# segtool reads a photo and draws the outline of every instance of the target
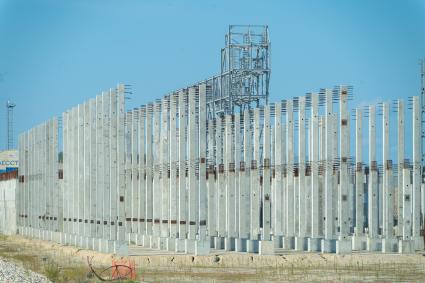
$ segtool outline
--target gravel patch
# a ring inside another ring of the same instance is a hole
[[[14,282],[37,283],[47,283],[52,282],[43,276],[30,270],[26,270],[22,267],[14,263],[3,258],[0,258],[0,282]]]

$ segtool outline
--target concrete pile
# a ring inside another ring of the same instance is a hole
[[[151,248],[202,255],[209,253],[211,248],[272,255],[277,248],[311,251],[346,253],[356,250],[409,253],[424,248],[420,232],[423,225],[425,194],[422,178],[421,149],[421,113],[419,97],[413,97],[411,116],[413,137],[409,146],[405,141],[405,107],[401,99],[396,105],[397,123],[390,124],[390,108],[388,103],[355,110],[355,125],[351,126],[348,104],[352,88],[341,86],[220,117],[207,117],[206,100],[210,88],[204,83],[168,95],[150,104],[126,112],[123,84],[63,113],[60,136],[63,141],[63,181],[58,160],[58,118],[54,119],[21,135],[19,141],[20,171],[18,197],[18,227],[22,234],[101,251],[125,254],[129,243]],[[376,140],[382,140],[382,158],[377,160]],[[406,160],[405,146],[413,149],[413,161]],[[390,126],[397,135],[397,144],[390,144]],[[379,122],[382,126],[377,127],[377,109],[381,114]],[[353,159],[350,144],[354,142],[355,154]],[[367,117],[368,135],[363,126]],[[394,145],[397,159],[392,161]]]

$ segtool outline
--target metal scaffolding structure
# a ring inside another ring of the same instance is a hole
[[[260,106],[262,101],[268,103],[271,61],[270,50],[270,44],[268,32],[268,27],[261,25],[257,26],[253,25],[231,25],[225,38],[225,46],[221,51],[221,97],[222,103],[214,104],[216,113],[231,114],[235,112],[235,108],[239,107],[239,113],[245,109]]]
[[[202,83],[206,84],[206,103],[207,119],[209,120],[229,114],[241,113],[246,109],[257,107],[268,103],[271,66],[271,46],[268,31],[268,26],[264,25],[231,25],[225,37],[225,47],[221,49],[221,69],[220,74],[188,86],[182,89],[173,91],[170,94],[185,90],[192,86],[196,86]]]

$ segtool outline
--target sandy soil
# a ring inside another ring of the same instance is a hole
[[[343,256],[331,254],[283,252],[273,256],[261,256],[253,254],[239,253],[225,253],[217,251],[208,256],[174,255],[169,253],[134,247],[131,254],[138,254],[128,257],[135,261],[137,272],[137,281],[158,282],[182,281],[207,282],[213,282],[218,281],[231,282],[304,281],[316,282],[320,281],[333,282],[337,281],[352,282],[366,281],[373,282],[425,282],[425,253],[418,253],[410,255],[372,253],[355,253]],[[52,264],[59,266],[59,275],[51,281],[66,282],[96,282],[94,278],[88,277],[87,257],[92,257],[93,266],[100,270],[111,265],[114,256],[110,254],[104,254],[39,240],[32,240],[19,236],[0,238],[0,256],[22,262],[26,268],[45,274]]]

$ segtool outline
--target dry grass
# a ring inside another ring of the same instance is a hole
[[[354,257],[348,257],[328,256],[322,257],[312,254],[306,254],[300,257],[282,256],[276,256],[269,265],[254,266],[258,258],[251,259],[251,265],[227,266],[229,259],[224,256],[217,262],[212,256],[210,264],[203,264],[195,260],[192,265],[175,261],[173,256],[169,262],[160,266],[140,263],[137,269],[138,280],[150,282],[186,282],[190,281],[199,282],[268,282],[273,281],[334,282],[338,281],[349,282],[367,281],[372,282],[423,282],[425,275],[425,257],[418,255],[408,257],[400,256],[392,257],[391,261],[381,254],[372,254]],[[11,237],[0,237],[0,256],[20,263],[26,268],[45,275],[55,282],[98,282],[92,277],[87,277],[88,271],[87,264],[77,253],[72,256],[59,253],[56,246],[52,248],[35,241],[18,241]],[[132,281],[120,281],[131,283]]]

